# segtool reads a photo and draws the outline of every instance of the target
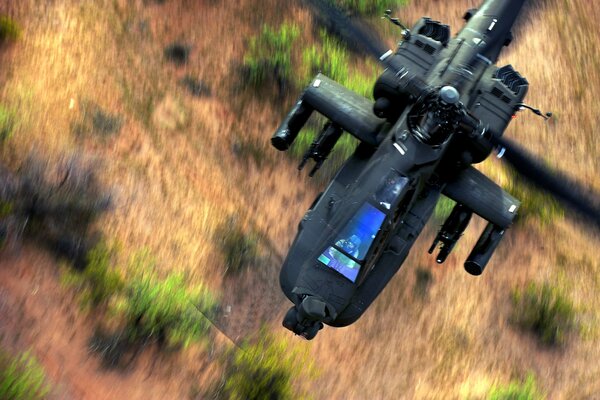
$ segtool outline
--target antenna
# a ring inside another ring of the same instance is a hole
[[[550,112],[543,113],[538,109],[524,103],[518,103],[517,106],[517,111],[520,111],[524,109],[530,110],[533,113],[547,120],[552,117],[553,114]]]
[[[402,35],[406,41],[410,38],[410,30],[405,26],[401,23],[399,19],[395,17],[391,17],[392,12],[389,8],[384,12],[384,17],[383,15],[382,19],[386,19],[388,20],[395,25],[401,28],[402,28]]]

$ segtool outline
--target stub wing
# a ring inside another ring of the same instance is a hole
[[[460,204],[462,204],[470,209],[476,214],[497,226],[504,229],[511,225],[517,214],[520,202],[479,171],[472,167],[469,167],[461,172],[451,181],[444,187],[443,194]]]

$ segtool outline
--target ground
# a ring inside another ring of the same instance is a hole
[[[435,222],[428,225],[402,269],[362,319],[346,329],[327,328],[312,342],[301,342],[279,326],[287,304],[278,289],[277,272],[300,219],[320,188],[295,170],[295,161],[269,147],[268,139],[298,94],[290,92],[281,98],[274,86],[257,95],[240,84],[240,68],[250,37],[260,32],[264,23],[275,26],[290,20],[302,27],[300,44],[318,41],[309,10],[295,2],[244,0],[226,5],[216,1],[38,1],[0,2],[0,13],[10,15],[23,27],[20,39],[0,48],[0,105],[15,111],[19,119],[12,138],[0,148],[1,162],[14,170],[32,153],[54,160],[74,152],[99,162],[102,182],[111,190],[114,208],[96,223],[98,229],[121,249],[117,265],[126,265],[131,255],[145,248],[156,258],[160,272],[185,271],[190,283],[203,282],[222,295],[222,302],[232,313],[218,324],[237,343],[263,323],[291,346],[305,347],[321,373],[315,378],[298,378],[296,385],[307,387],[314,398],[420,398],[425,399],[484,398],[492,386],[534,374],[539,388],[551,399],[600,398],[600,298],[600,266],[596,256],[598,233],[567,217],[546,221],[534,218],[510,229],[488,269],[478,278],[467,275],[461,266],[484,225],[477,219],[442,267],[426,251],[435,234]],[[65,263],[29,240],[0,254],[0,345],[14,353],[30,350],[42,364],[53,388],[50,398],[96,399],[201,398],[223,373],[217,355],[232,346],[226,337],[216,331],[214,345],[165,354],[150,346],[125,371],[101,369],[99,358],[89,350],[89,341],[97,325],[96,314],[81,310],[75,292],[60,283]],[[600,191],[600,142],[595,130],[599,122],[595,106],[600,95],[599,33],[595,26],[600,11],[583,0],[535,1],[499,64],[510,63],[531,82],[527,102],[556,114],[548,124],[528,114],[520,114],[505,133],[594,191]],[[509,322],[512,291],[533,282],[550,282],[566,291],[576,306],[580,328],[561,349],[547,348]],[[218,228],[233,215],[263,238],[260,260],[236,277],[225,273],[225,259],[219,248]],[[476,6],[478,1],[427,1],[414,1],[397,13],[408,23],[425,14],[450,24],[456,32],[465,9]],[[165,58],[164,48],[176,42],[190,47],[189,62],[178,66]],[[211,94],[195,97],[179,82],[189,76],[204,82]],[[110,125],[95,126],[91,111],[96,107],[119,121],[116,133]],[[379,28],[392,46],[399,33],[389,24]],[[482,167],[493,179],[504,180],[495,162]]]

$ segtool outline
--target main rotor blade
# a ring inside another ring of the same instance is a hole
[[[540,189],[548,193],[554,197],[567,207],[583,217],[598,229],[600,229],[600,202],[598,194],[593,193],[589,190],[584,189],[580,184],[562,174],[550,170],[514,142],[502,137],[494,137],[491,140],[494,145],[505,149],[504,154],[502,158],[514,167],[525,179],[533,184]]]
[[[315,16],[329,31],[337,36],[351,48],[363,53],[378,60],[379,61],[381,56],[389,50],[382,42],[379,36],[372,30],[367,28],[366,24],[358,18],[353,18],[349,16],[330,2],[325,0],[304,0],[314,11]]]

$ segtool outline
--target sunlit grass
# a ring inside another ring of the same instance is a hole
[[[383,12],[387,9],[395,9],[399,7],[404,6],[410,1],[408,0],[328,0],[343,8],[360,14],[371,15],[383,15]]]
[[[232,400],[257,399],[287,399],[306,398],[309,393],[304,393],[293,383],[301,376],[308,377],[315,376],[317,370],[314,365],[309,359],[307,352],[291,346],[285,341],[263,330],[257,342],[245,344],[241,349],[232,349],[225,363],[225,372],[223,389],[219,391],[219,395]]]
[[[0,145],[7,140],[12,136],[14,128],[15,122],[15,118],[14,113],[0,104]]]
[[[487,397],[488,400],[543,400],[545,397],[538,388],[537,385],[536,380],[533,374],[529,374],[524,381],[514,380],[507,385],[496,385],[492,387]]]
[[[550,283],[545,283],[541,285],[531,283],[523,290],[518,289],[513,292],[513,308],[512,321],[520,327],[533,333],[540,339],[542,343],[549,345],[561,345],[565,343],[567,335],[575,328],[575,323],[576,311],[570,299],[564,295],[560,289]]]
[[[22,29],[17,22],[9,17],[4,15],[0,15],[0,45],[4,42],[11,41],[15,41],[19,39],[22,33]]]
[[[265,24],[260,34],[251,38],[250,39],[247,52],[244,58],[245,76],[249,84],[257,88],[267,84],[276,83],[280,85],[280,90],[282,90],[281,86],[287,83],[292,79],[293,71],[292,52],[294,44],[298,38],[300,31],[299,27],[292,23],[284,23],[277,29]]]
[[[22,354],[14,358],[9,356],[0,349],[0,398],[8,400],[37,400],[45,399],[47,395],[50,391],[50,387],[47,382],[45,371],[33,355],[28,352]]]

